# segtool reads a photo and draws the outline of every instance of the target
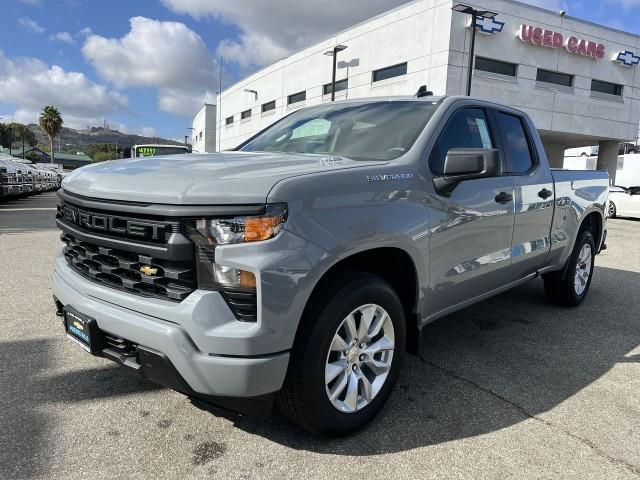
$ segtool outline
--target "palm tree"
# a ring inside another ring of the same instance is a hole
[[[55,106],[48,105],[44,107],[39,116],[39,125],[49,138],[50,142],[50,153],[51,163],[53,163],[54,157],[54,139],[58,134],[62,128],[63,120],[58,110]]]

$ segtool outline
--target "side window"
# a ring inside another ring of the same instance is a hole
[[[527,138],[522,121],[520,117],[501,112],[497,112],[497,117],[498,127],[500,131],[504,149],[505,160],[510,167],[511,173],[523,173],[529,171],[533,165],[533,160]]]
[[[444,161],[449,150],[456,148],[480,148],[489,149],[494,148],[486,116],[484,110],[477,108],[467,108],[456,112],[449,122],[435,145],[430,158],[430,165],[431,171],[435,174],[442,174],[444,167]]]

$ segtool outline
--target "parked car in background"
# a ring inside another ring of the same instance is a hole
[[[61,173],[53,169],[33,164],[27,160],[20,159],[9,156],[2,156],[0,159],[0,199],[5,200],[12,198],[23,197],[47,191],[55,190],[60,187],[62,177]]]
[[[11,157],[0,158],[0,191],[3,200],[4,199],[21,195],[23,191],[22,178],[18,176],[18,166],[11,159]]]
[[[612,186],[609,191],[608,216],[612,218],[617,217],[631,217],[640,218],[640,186],[628,187]]]
[[[626,142],[624,143],[620,143],[619,145],[619,149],[618,154],[620,155],[637,153],[639,151],[639,147],[635,144],[630,142]]]
[[[564,155],[566,157],[584,157],[597,156],[599,152],[599,146],[597,145],[595,146],[588,146],[566,149]]]

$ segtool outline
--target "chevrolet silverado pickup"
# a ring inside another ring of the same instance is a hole
[[[339,436],[353,431],[370,421],[389,397],[405,354],[417,352],[420,329],[430,322],[527,281],[541,277],[548,297],[558,305],[577,306],[586,298],[594,274],[594,258],[605,246],[608,178],[605,172],[552,170],[530,116],[514,108],[471,98],[422,96],[351,100],[309,107],[291,113],[231,151],[214,154],[140,158],[95,164],[76,170],[62,181],[57,217],[63,243],[52,278],[56,307],[68,337],[92,354],[111,359],[153,381],[226,410],[261,417],[268,416],[274,403],[295,423],[318,435]]]

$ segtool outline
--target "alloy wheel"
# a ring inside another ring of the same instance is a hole
[[[334,407],[344,413],[355,413],[370,404],[384,385],[392,364],[395,345],[395,334],[392,320],[384,308],[375,304],[365,304],[355,309],[343,319],[335,333],[328,351],[325,369],[325,384],[328,397]]]
[[[576,270],[575,269],[574,287],[577,295],[582,295],[586,288],[591,274],[592,264],[592,250],[590,245],[587,243],[583,245],[578,256]]]

